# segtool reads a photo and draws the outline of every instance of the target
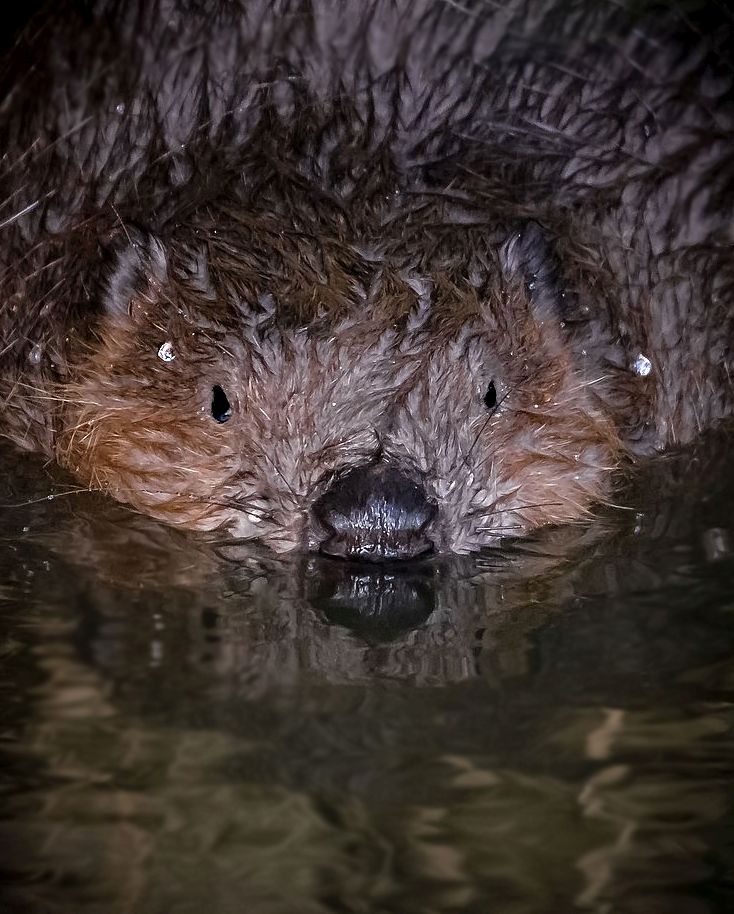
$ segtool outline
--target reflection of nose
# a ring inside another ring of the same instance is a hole
[[[320,550],[327,555],[372,561],[410,558],[432,551],[433,543],[425,533],[436,512],[436,506],[427,499],[423,489],[396,469],[384,464],[375,464],[355,469],[338,481],[313,504],[313,513],[325,530],[326,536],[320,545]]]
[[[371,643],[387,642],[405,632],[422,626],[434,611],[436,598],[435,587],[436,581],[431,569],[422,564],[406,562],[374,563],[333,561],[313,555],[307,562],[305,568],[305,593],[311,606],[330,622],[349,628],[362,639]]]

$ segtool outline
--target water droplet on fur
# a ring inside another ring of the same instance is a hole
[[[124,102],[121,102],[116,105],[115,110],[118,115],[124,115],[126,111],[126,106]]]
[[[705,531],[702,538],[707,561],[712,562],[728,557],[731,553],[731,544],[728,530],[721,528],[712,527]]]
[[[176,354],[173,345],[170,341],[165,341],[160,347],[157,354],[159,359],[165,362],[171,362],[176,358]]]
[[[29,353],[28,358],[31,364],[36,366],[40,365],[42,358],[43,352],[43,348],[39,344],[35,344],[32,348]]]
[[[163,655],[163,646],[161,641],[155,639],[150,642],[150,666],[154,667],[160,665]]]
[[[635,359],[632,367],[635,374],[641,377],[646,377],[650,375],[652,368],[652,364],[649,358],[640,352]]]

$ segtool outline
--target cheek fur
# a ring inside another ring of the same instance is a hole
[[[438,536],[441,548],[463,553],[496,544],[501,537],[524,535],[542,525],[583,519],[608,490],[610,473],[623,450],[611,423],[595,407],[583,381],[562,360],[533,373],[532,381],[517,382],[497,409],[481,412],[477,406],[468,407],[463,398],[475,395],[469,384],[452,394],[462,398],[460,407],[451,412],[451,391],[443,398],[431,397],[428,388],[413,391],[405,409],[396,417],[385,445],[388,458],[403,466],[412,467],[422,476],[429,496],[439,504]],[[546,384],[539,385],[536,378],[545,378]]]
[[[196,529],[213,529],[229,519],[224,507],[237,493],[231,482],[240,468],[234,432],[214,421],[206,393],[198,387],[197,380],[165,365],[146,372],[147,384],[143,387],[133,365],[118,362],[112,370],[97,358],[82,365],[74,382],[63,389],[63,430],[56,442],[57,459],[95,490],[99,489],[165,522]]]

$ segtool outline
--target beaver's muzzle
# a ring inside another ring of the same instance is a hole
[[[427,530],[437,511],[436,505],[428,500],[422,488],[398,470],[385,464],[380,463],[356,469],[339,480],[313,504],[313,513],[326,534],[320,545],[320,551],[328,555],[370,561],[411,558],[432,551],[434,544],[427,534]]]

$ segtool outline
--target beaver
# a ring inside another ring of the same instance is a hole
[[[0,229],[1,434],[57,460],[89,485],[169,524],[259,541],[278,551],[311,550],[356,559],[412,558],[434,551],[471,552],[552,524],[581,520],[609,495],[616,466],[684,442],[732,412],[734,113],[730,17],[718,5],[542,0],[532,4],[377,0],[132,0],[67,0],[40,8],[5,55],[0,75]]]

